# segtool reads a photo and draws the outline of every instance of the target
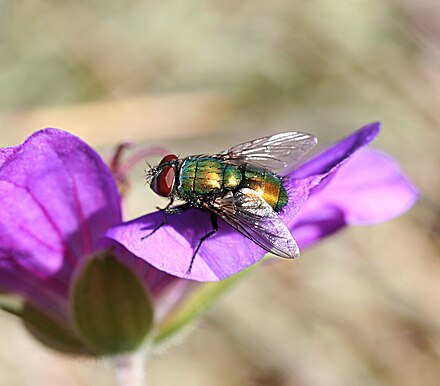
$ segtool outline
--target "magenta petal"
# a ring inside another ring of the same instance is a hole
[[[380,130],[380,123],[376,122],[367,125],[356,131],[350,135],[344,138],[334,145],[320,153],[291,173],[288,176],[294,179],[301,178],[305,178],[318,175],[327,176],[332,173],[347,162],[347,161],[356,151],[370,143],[378,134]]]
[[[6,148],[0,148],[0,168],[4,162],[12,155],[14,151],[14,147],[10,147]]]
[[[80,257],[93,251],[98,238],[107,228],[120,222],[121,216],[119,198],[116,186],[109,170],[95,151],[77,137],[57,129],[45,129],[34,134],[21,145],[0,150],[0,226],[0,260],[16,259],[22,267],[45,276],[61,268],[65,259],[72,264]]]
[[[167,216],[168,223],[146,239],[142,240],[142,236],[148,235],[163,221],[162,212],[156,212],[139,218],[107,231],[106,236],[124,245],[128,250],[159,269],[176,276],[199,281],[215,281],[223,279],[245,268],[261,259],[266,252],[261,248],[222,221],[219,221],[219,230],[215,235],[204,242],[195,259],[191,272],[187,274],[193,252],[202,236],[209,232],[212,228],[209,215],[199,210],[194,209],[184,213]]]
[[[396,162],[389,157],[377,151],[369,149],[363,149],[352,157],[348,163],[336,173],[330,183],[326,185],[325,189],[312,193],[308,201],[301,210],[295,222],[308,217],[312,213],[320,212],[327,208],[337,208],[344,216],[345,224],[367,224],[387,221],[404,213],[415,203],[418,198],[417,190],[403,174]]]
[[[290,220],[289,226],[300,247],[308,246],[317,242],[321,239],[338,231],[344,226],[349,225],[375,223],[386,221],[400,215],[409,209],[418,198],[416,189],[403,174],[396,162],[389,157],[370,149],[361,149],[377,135],[379,128],[379,124],[371,124],[364,127],[312,159],[294,172],[294,177],[323,178],[318,188],[312,190],[308,199],[302,207],[296,217]]]
[[[307,211],[306,207],[300,213],[291,226],[289,227],[300,248],[301,249],[313,245],[325,237],[334,233],[346,226],[344,215],[338,208],[329,206],[327,207],[323,207],[318,210],[313,210]]]
[[[28,302],[38,308],[47,312],[57,319],[63,322],[68,322],[68,315],[67,296],[68,288],[66,284],[59,282],[54,278],[49,278],[45,280],[29,274],[28,272],[15,264],[6,264],[0,260],[0,292],[13,293],[21,296]]]
[[[373,123],[365,126],[339,141],[334,145],[320,153],[287,175],[284,184],[289,192],[289,205],[282,214],[286,219],[286,223],[289,223],[298,212],[310,195],[326,188],[336,172],[347,163],[347,162],[355,153],[368,144],[376,137],[380,130],[380,123]]]
[[[129,252],[122,244],[116,243],[112,240],[103,237],[101,240],[100,246],[104,248],[110,248],[122,263],[133,270],[143,282],[148,289],[153,299],[156,300],[161,293],[172,284],[177,281],[182,280],[175,276],[168,274],[165,272],[157,269],[142,259]]]

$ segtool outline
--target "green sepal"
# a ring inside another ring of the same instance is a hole
[[[86,346],[76,337],[74,332],[63,326],[42,312],[28,304],[25,304],[21,317],[22,318],[26,328],[32,336],[47,346],[58,351],[68,354],[85,355],[95,355],[94,350]]]
[[[141,346],[152,327],[153,321],[153,308],[148,291],[132,270],[120,262],[108,251],[88,261],[75,280],[71,292],[71,304],[74,323],[83,340],[102,354],[115,354],[134,351]]]
[[[4,301],[0,306],[1,309],[22,319],[25,327],[32,336],[46,346],[57,351],[67,354],[84,355],[92,355],[96,354],[91,349],[87,347],[76,337],[74,332],[67,327],[56,321],[50,316],[38,309],[28,303],[14,301],[6,303]]]
[[[232,286],[248,274],[253,268],[251,267],[219,282],[200,283],[185,300],[162,321],[155,331],[153,343],[158,345],[163,343],[178,333],[192,322],[199,318]]]
[[[17,313],[20,313],[23,308],[24,302],[24,301],[21,297],[16,295],[6,294],[0,292],[0,309],[4,311],[17,316]]]

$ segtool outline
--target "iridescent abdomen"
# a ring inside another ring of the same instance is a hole
[[[246,187],[254,190],[260,193],[263,199],[277,212],[282,208],[287,205],[288,199],[288,194],[282,183],[281,179],[267,170],[261,169],[247,165],[247,166],[242,169],[243,178],[241,184],[242,187]]]
[[[220,194],[224,191],[235,189],[240,183],[242,178],[240,171],[234,166],[224,163],[216,158],[208,157],[202,157],[198,158],[191,158],[184,160],[179,172],[179,177],[178,192],[182,199],[191,201],[207,195],[216,195]]]

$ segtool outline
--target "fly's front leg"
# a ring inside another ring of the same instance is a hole
[[[174,199],[170,199],[172,200],[169,202],[165,208],[157,208],[162,214],[162,222],[148,234],[147,235],[142,237],[141,240],[143,240],[151,236],[158,230],[167,223],[167,214],[176,214],[181,213],[186,210],[190,207],[188,204],[185,204],[173,207],[172,206]]]
[[[193,254],[191,260],[187,273],[188,274],[191,272],[195,257],[201,246],[204,241],[213,235],[218,231],[218,216],[215,214],[211,212],[211,220],[212,230],[202,237],[199,241],[198,245]]]
[[[192,206],[188,203],[172,207],[171,205],[173,201],[171,201],[165,208],[161,209],[162,208],[157,208],[157,209],[162,211],[165,214],[178,214],[182,213],[186,210],[190,208]]]

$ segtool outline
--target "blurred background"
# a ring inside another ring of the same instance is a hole
[[[153,357],[148,368],[151,385],[240,386],[440,385],[440,181],[440,3],[434,0],[313,0],[169,1],[114,0],[68,1],[37,0],[30,2],[0,0],[0,146],[14,146],[35,130],[46,126],[58,127],[79,135],[108,158],[114,145],[129,139],[138,145],[161,145],[183,155],[202,152],[214,152],[245,140],[291,128],[312,133],[320,137],[320,146],[326,146],[368,122],[382,120],[384,129],[374,145],[393,155],[422,192],[421,201],[407,214],[386,224],[349,229],[305,252],[302,258],[291,263],[283,261],[260,268],[229,291],[185,340]],[[98,362],[62,357],[35,343],[14,317],[0,313],[0,386],[49,385],[113,385],[110,370]],[[127,219],[144,213],[160,203],[144,186],[142,164],[131,173],[132,190],[127,203]]]

